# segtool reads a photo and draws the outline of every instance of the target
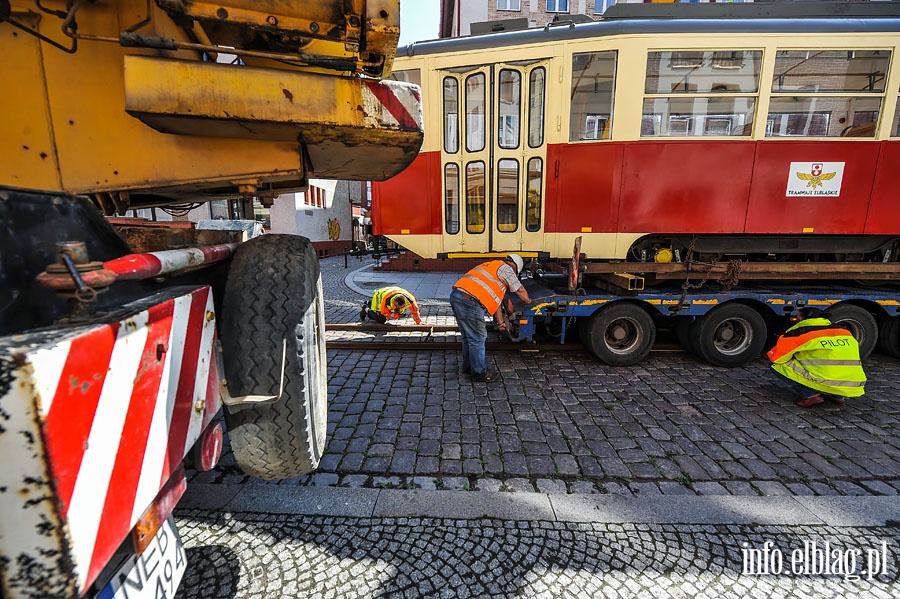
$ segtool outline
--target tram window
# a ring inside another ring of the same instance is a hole
[[[499,101],[498,116],[498,142],[500,147],[506,149],[514,149],[518,147],[520,134],[521,94],[521,75],[518,71],[507,69],[501,69],[499,75],[499,86],[498,97]]]
[[[898,98],[894,118],[894,123],[892,129],[892,136],[896,137],[900,137],[900,98]]]
[[[445,77],[443,81],[443,100],[444,134],[444,151],[451,154],[456,153],[459,149],[458,126],[458,81],[453,77]]]
[[[505,233],[515,232],[518,228],[518,218],[519,208],[518,204],[519,172],[519,164],[517,160],[511,159],[499,159],[497,173],[497,231]]]
[[[641,137],[666,136],[749,136],[751,132],[756,98],[747,96],[735,97],[680,97],[646,98],[643,104]]]
[[[525,229],[529,232],[536,232],[540,230],[541,226],[543,160],[537,157],[529,160],[527,174],[528,178],[525,217]]]
[[[609,139],[612,121],[615,75],[617,55],[614,51],[573,54],[572,79],[570,101],[570,141],[602,139]],[[596,124],[602,118],[604,126],[600,130]]]
[[[542,66],[531,71],[529,78],[529,111],[528,115],[529,123],[529,130],[528,139],[529,147],[535,148],[539,147],[543,144],[544,122],[544,112],[545,70]]]
[[[478,234],[485,232],[485,162],[477,161],[466,164],[466,232],[472,234]]]
[[[766,137],[874,137],[881,106],[881,98],[871,97],[824,96],[773,96],[770,101],[769,112],[766,123]]]
[[[716,51],[649,51],[646,69],[645,94],[700,93],[722,93],[741,94],[756,93],[759,88],[759,80],[762,58],[762,51],[736,50],[720,50]]]
[[[466,98],[466,150],[470,152],[482,151],[485,147],[485,128],[486,100],[485,77],[484,73],[477,73],[466,78],[465,88]]]
[[[453,163],[445,164],[445,229],[448,234],[454,235],[459,233],[460,226],[459,213],[459,166]]]
[[[421,87],[421,74],[419,69],[411,69],[407,70],[395,71],[391,74],[391,78],[395,80],[414,84]]]
[[[886,74],[890,65],[891,54],[890,50],[811,50],[778,50],[776,54],[775,67],[772,85],[772,92],[842,92],[856,94],[881,93],[885,91]]]

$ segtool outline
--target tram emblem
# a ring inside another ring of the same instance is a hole
[[[845,163],[811,163],[791,162],[786,193],[786,197],[816,197],[827,196],[836,197],[840,195],[844,167]]]

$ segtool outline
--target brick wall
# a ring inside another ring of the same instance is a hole
[[[312,245],[317,254],[321,258],[337,255],[341,255],[350,251],[352,247],[352,240],[340,240],[338,241],[316,241],[312,242]]]

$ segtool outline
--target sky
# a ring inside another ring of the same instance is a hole
[[[401,31],[398,45],[403,46],[416,41],[436,39],[438,35],[440,16],[440,5],[439,0],[401,0]]]

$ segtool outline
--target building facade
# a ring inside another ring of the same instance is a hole
[[[617,3],[643,3],[655,0],[441,0],[440,37],[445,38],[469,35],[473,33],[472,24],[510,20],[515,19],[527,21],[527,28],[543,27],[555,19],[562,20],[571,15],[593,18],[600,18],[606,9]],[[654,1],[687,3],[702,2],[738,2],[755,0],[656,0]]]

